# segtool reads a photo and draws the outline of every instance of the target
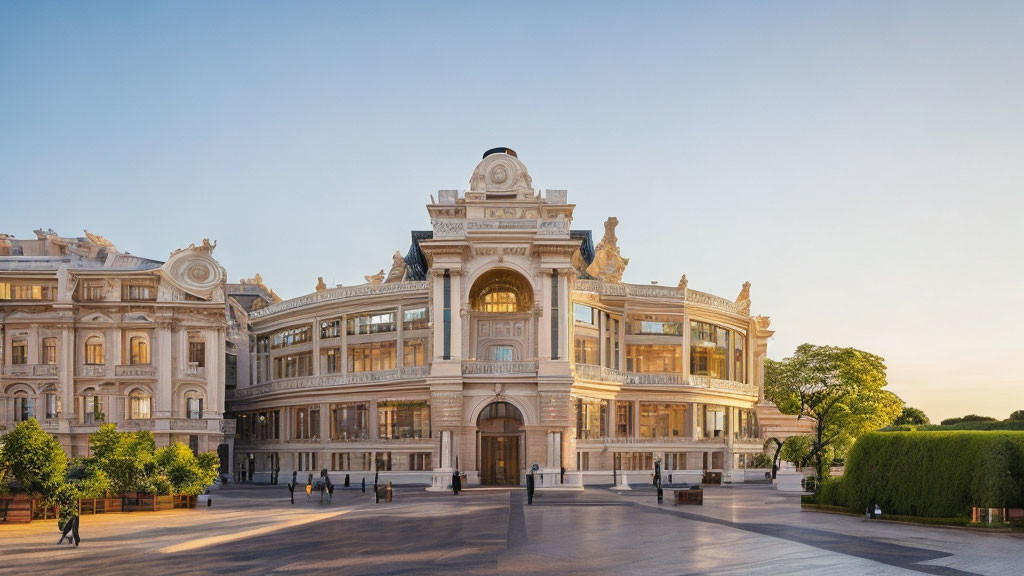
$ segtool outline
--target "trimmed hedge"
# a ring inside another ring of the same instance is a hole
[[[996,431],[1003,430],[1020,431],[1024,431],[1024,421],[1018,420],[1006,420],[1002,421],[976,422],[965,422],[949,425],[894,425],[882,429],[883,432],[902,431],[944,431],[967,430]]]
[[[854,513],[861,513],[871,504],[878,503],[886,515],[895,515],[938,518],[970,518],[971,507],[1024,507],[1024,432],[956,431],[926,432],[871,432],[859,438],[849,452],[843,477],[830,479],[822,485],[816,499],[819,504],[841,506]]]

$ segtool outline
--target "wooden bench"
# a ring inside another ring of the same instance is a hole
[[[702,505],[703,501],[703,491],[700,485],[680,483],[681,484],[662,484],[662,490],[672,490],[674,493],[674,505]]]

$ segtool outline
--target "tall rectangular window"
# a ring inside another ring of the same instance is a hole
[[[413,471],[427,471],[432,469],[431,462],[431,453],[427,452],[422,452],[420,453],[412,453],[408,454],[409,461],[408,470]]]
[[[35,417],[35,399],[30,397],[16,396],[15,399],[15,414],[18,421],[26,421]]]
[[[746,358],[744,345],[745,341],[745,335],[735,332],[733,334],[734,343],[733,352],[734,363],[732,379],[738,382],[745,382],[745,372]]]
[[[319,439],[319,430],[320,410],[318,405],[304,407],[296,407],[294,410],[294,439]]]
[[[28,346],[26,340],[14,340],[12,343],[12,364],[20,365],[28,363]]]
[[[403,348],[403,366],[423,366],[425,363],[425,339],[412,339],[404,341]]]
[[[584,304],[578,303],[573,303],[573,316],[574,322],[583,323],[589,325],[597,325],[596,313],[595,309]]]
[[[443,279],[443,359],[448,361],[451,357],[451,284],[450,271],[445,269]]]
[[[682,371],[682,346],[662,345],[627,345],[627,371],[642,373],[674,373]]]
[[[729,379],[729,330],[706,322],[691,321],[691,347],[690,351],[691,361],[691,374],[705,376],[718,379]]]
[[[320,337],[324,339],[340,337],[341,333],[341,319],[334,319],[332,320],[321,322]]]
[[[337,471],[370,471],[372,462],[372,453],[368,452],[342,452],[332,454],[332,470]]]
[[[61,410],[61,405],[59,396],[53,392],[44,394],[45,410],[45,417],[50,419],[59,417]]]
[[[577,439],[597,439],[607,437],[608,411],[608,400],[576,398]]]
[[[341,356],[339,348],[332,348],[321,351],[321,365],[324,373],[329,374],[337,373],[341,371]]]
[[[599,358],[599,347],[597,338],[582,336],[574,336],[574,359],[576,364],[584,364],[597,365],[600,363]]]
[[[634,433],[634,401],[616,401],[616,437],[633,437]]]
[[[347,323],[347,335],[354,335],[371,334],[391,332],[396,331],[396,312],[392,311],[386,311],[348,318]]]
[[[42,342],[42,359],[44,364],[53,365],[57,364],[57,338],[44,338]]]
[[[703,426],[703,438],[724,438],[728,429],[727,414],[727,408],[723,406],[709,405],[701,405],[701,410],[703,414],[702,422]]]
[[[188,362],[198,367],[205,367],[205,342],[199,341],[190,341],[188,344],[189,348],[188,355]]]
[[[146,281],[126,281],[122,283],[122,301],[155,301],[157,290],[154,283]]]
[[[558,270],[552,270],[551,277],[551,358],[556,361],[559,357],[559,333],[558,331],[560,318],[559,309]]]

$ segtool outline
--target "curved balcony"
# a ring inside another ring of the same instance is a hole
[[[538,362],[532,361],[510,361],[506,362],[498,361],[466,361],[462,363],[462,375],[535,375],[538,370]]]
[[[690,375],[688,379],[684,374],[676,373],[643,373],[625,372],[595,365],[577,364],[573,367],[576,379],[621,384],[629,386],[680,386],[716,392],[721,392],[756,397],[758,393],[757,388],[754,384]]]
[[[228,391],[227,397],[231,399],[242,399],[269,394],[295,390],[326,388],[349,385],[422,379],[430,374],[430,366],[412,366],[393,370],[324,375],[284,379],[262,384],[256,386]]]

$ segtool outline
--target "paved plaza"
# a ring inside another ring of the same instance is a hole
[[[1024,537],[1020,535],[869,521],[856,517],[801,511],[797,495],[783,494],[766,485],[707,488],[704,506],[659,506],[649,486],[620,494],[605,488],[588,488],[585,492],[539,493],[530,507],[522,490],[469,490],[457,497],[412,487],[396,489],[393,503],[375,505],[369,493],[338,489],[331,504],[320,506],[318,494],[309,503],[303,493],[290,506],[285,486],[232,486],[215,494],[213,507],[195,510],[83,516],[81,548],[54,545],[59,536],[54,521],[0,527],[0,574],[177,574],[200,573],[251,574],[432,574],[791,574],[795,573],[895,575],[899,574],[984,575],[1024,574]]]

